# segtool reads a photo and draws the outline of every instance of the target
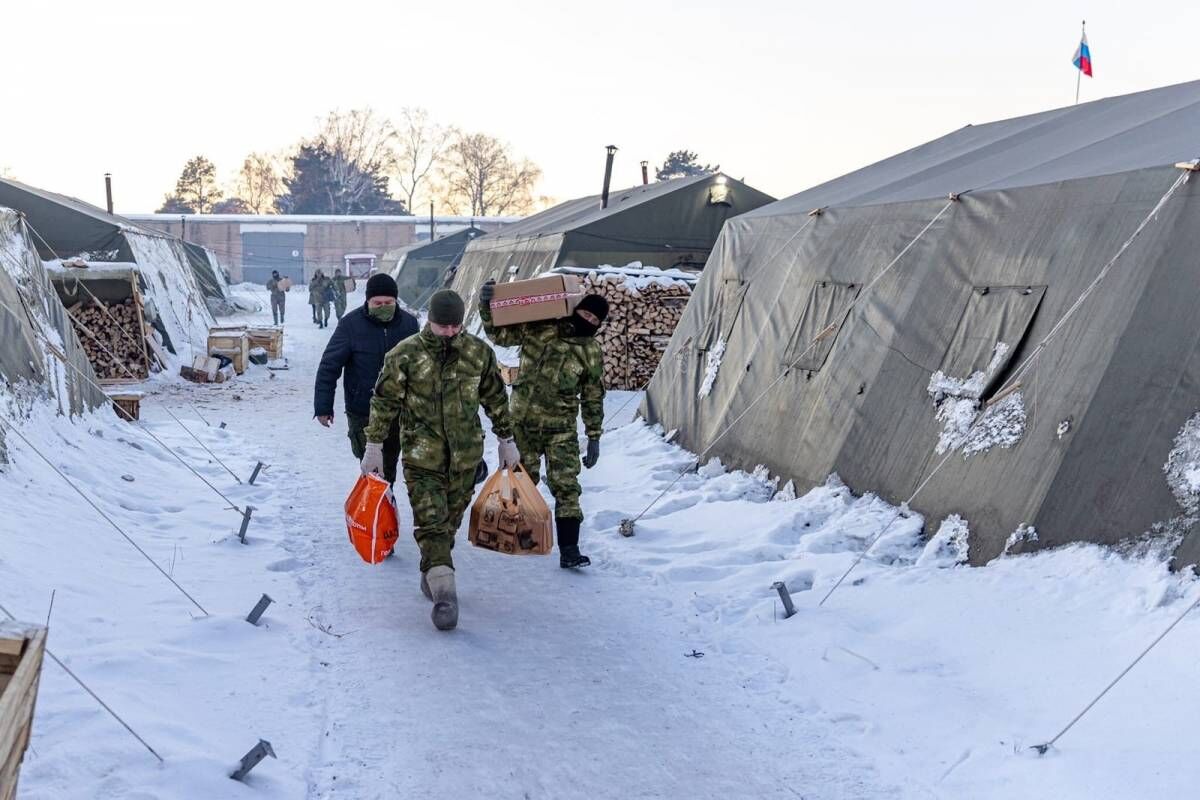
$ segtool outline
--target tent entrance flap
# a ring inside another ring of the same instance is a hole
[[[737,278],[728,278],[723,281],[720,297],[717,304],[706,321],[696,341],[697,350],[705,352],[714,347],[719,340],[727,341],[742,307],[748,285]]]
[[[1020,349],[1046,291],[1046,286],[977,286],[973,288],[950,344],[942,361],[941,370],[947,376],[967,378],[978,372],[984,372],[989,380],[982,393],[984,400],[998,387]],[[1002,353],[996,353],[997,344],[1007,345]]]
[[[818,371],[825,362],[844,321],[847,309],[861,291],[861,284],[821,281],[813,285],[804,310],[791,334],[783,359],[783,366],[805,371]],[[833,325],[832,331],[826,332]]]

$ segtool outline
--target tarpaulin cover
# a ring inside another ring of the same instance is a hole
[[[0,304],[0,374],[6,391],[12,391],[22,382],[39,386],[57,401],[59,410],[65,413],[77,413],[106,403],[105,395],[94,385],[95,375],[69,321],[66,310],[59,301],[27,232],[16,212],[0,207]],[[46,339],[52,344],[56,353],[46,345]],[[67,365],[59,359],[59,354],[65,358]]]
[[[893,503],[906,500],[943,457],[936,450],[943,427],[929,389],[936,370],[960,380],[996,361],[981,398],[985,402],[1092,282],[1182,173],[1172,164],[1200,155],[1200,84],[1189,84],[963,131],[727,223],[649,388],[642,411],[697,453],[728,431],[705,455],[739,467],[764,465],[803,492],[836,471],[856,492],[875,491]],[[1039,547],[1074,541],[1112,542],[1153,532],[1180,538],[1195,522],[1169,487],[1163,468],[1184,423],[1200,410],[1200,260],[1200,180],[1190,180],[1167,202],[1021,380],[1020,405],[1026,418],[1015,445],[953,455],[913,502],[933,530],[946,515],[958,512],[969,522],[971,560],[978,564],[997,556],[1020,525],[1034,526]],[[972,192],[953,202],[874,287],[866,288],[946,206],[945,193],[990,184],[1006,187]],[[804,361],[780,377],[830,320],[834,328]],[[830,312],[860,290],[850,314]],[[815,206],[829,206],[819,217],[806,214]],[[717,340],[723,340],[720,359],[711,358]],[[1009,352],[993,360],[1001,341]]]
[[[682,267],[701,268],[726,220],[771,202],[773,198],[741,182],[717,173],[646,184],[610,192],[608,207],[602,209],[599,195],[568,201],[469,243],[451,285],[468,300],[468,314],[474,314],[471,300],[483,282],[491,277],[499,281],[526,279],[559,266],[592,267],[606,264],[623,265],[636,261],[661,268]],[[723,201],[710,202],[710,190],[723,181]]]

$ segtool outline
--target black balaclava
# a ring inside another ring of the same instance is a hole
[[[574,313],[566,320],[572,335],[587,337],[594,336],[600,326],[594,325],[577,314],[580,309],[588,311],[595,315],[602,325],[609,312],[609,304],[604,297],[594,294],[587,294],[577,305]]]

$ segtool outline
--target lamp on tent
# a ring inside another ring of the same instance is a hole
[[[723,175],[718,175],[715,179],[714,183],[709,187],[709,205],[722,205],[731,206],[730,193],[730,188],[727,183],[727,178]]]

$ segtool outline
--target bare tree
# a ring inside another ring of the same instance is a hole
[[[479,216],[528,213],[534,205],[532,190],[541,176],[541,169],[527,159],[516,160],[506,144],[495,138],[481,133],[470,134],[457,132],[447,149],[442,169],[447,204],[459,210],[468,210],[472,215]]]
[[[398,183],[405,198],[408,210],[413,213],[418,192],[423,186],[425,196],[432,196],[432,190],[429,186],[434,172],[455,132],[453,128],[439,125],[430,121],[428,113],[424,108],[403,108],[398,137],[399,148],[398,157]]]
[[[397,150],[398,134],[392,122],[368,108],[345,112],[333,111],[326,117],[317,136],[311,144],[328,155],[328,172],[331,186],[336,188],[337,196],[330,195],[330,203],[333,208],[353,207],[361,203],[365,197],[378,190],[377,176],[395,174],[399,163]]]
[[[282,170],[279,165],[277,157],[264,153],[251,153],[244,161],[238,174],[233,194],[243,200],[251,213],[258,214],[273,213],[275,200],[283,191]]]

